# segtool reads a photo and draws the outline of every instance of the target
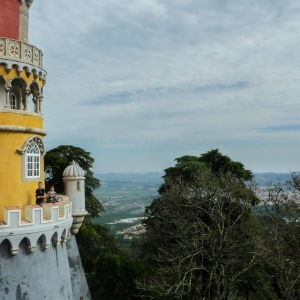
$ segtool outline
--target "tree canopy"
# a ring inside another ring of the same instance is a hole
[[[86,204],[86,208],[89,213],[91,217],[97,217],[104,210],[101,204],[98,199],[94,196],[93,191],[100,187],[100,180],[94,177],[92,169],[94,161],[89,152],[79,147],[74,146],[70,145],[62,145],[47,152],[44,159],[46,178],[46,187],[48,190],[51,185],[54,185],[57,192],[64,193],[63,173],[66,167],[70,165],[73,160],[85,171],[85,186]]]
[[[172,167],[165,169],[164,182],[160,187],[158,191],[161,195],[162,194],[167,191],[171,181],[173,185],[175,181],[179,183],[184,182],[188,183],[189,182],[195,184],[196,182],[194,179],[201,173],[205,171],[211,172],[217,176],[222,175],[229,174],[239,180],[245,188],[245,181],[251,181],[253,178],[253,173],[249,170],[245,169],[244,165],[240,162],[234,161],[226,155],[221,154],[218,149],[214,149],[200,155],[199,157],[195,156],[186,155],[175,159],[176,163],[174,167]],[[258,202],[258,198],[253,194],[252,204],[256,204]]]
[[[100,187],[100,180],[94,177],[94,173],[91,170],[93,166],[94,160],[90,155],[90,153],[79,147],[68,145],[62,145],[48,151],[45,156],[45,171],[47,175],[46,180],[47,185],[55,185],[56,190],[59,192],[64,192],[64,185],[62,179],[62,175],[65,168],[74,160],[85,172],[85,178],[86,190],[87,194],[99,187]]]
[[[292,172],[292,179],[285,184],[271,182],[265,187],[246,186],[245,181],[252,179],[253,175],[239,162],[234,162],[227,156],[223,155],[216,149],[198,156],[184,156],[176,159],[176,165],[165,170],[164,182],[159,191],[160,195],[146,208],[146,218],[143,222],[146,230],[142,245],[142,255],[153,271],[146,279],[137,281],[138,287],[153,299],[173,299],[196,300],[200,299],[233,300],[289,300],[300,299],[300,279],[299,275],[300,261],[299,255],[300,239],[300,176]]]
[[[144,282],[139,282],[140,287],[146,291],[156,293],[156,299],[232,299],[239,294],[250,293],[250,289],[245,288],[244,282],[253,282],[253,275],[259,263],[259,253],[261,228],[258,221],[252,214],[252,205],[258,202],[258,198],[245,182],[252,179],[252,172],[245,169],[243,164],[232,160],[215,149],[207,152],[198,157],[186,155],[176,159],[176,165],[165,170],[164,181],[159,190],[160,196],[154,199],[150,206],[146,208],[146,218],[143,222],[146,228],[142,251],[145,259],[153,268],[155,275]],[[265,293],[262,287],[261,292]]]
[[[186,181],[192,180],[198,173],[205,170],[209,170],[215,174],[224,174],[228,173],[242,181],[247,181],[252,180],[253,176],[252,172],[250,170],[246,170],[241,162],[233,161],[227,156],[220,153],[218,149],[214,149],[200,155],[199,157],[195,156],[186,155],[175,159],[176,163],[174,167],[171,167],[164,170],[166,174],[162,177],[165,179],[165,183],[159,188],[159,193],[163,193],[166,187],[166,183],[169,179],[181,181],[183,180]]]
[[[242,185],[238,179],[228,174],[215,174],[209,170],[204,170],[200,172],[189,182],[168,181],[169,189],[153,201],[151,205],[147,207],[146,214],[147,218],[144,222],[146,229],[146,233],[143,248],[146,259],[158,273],[144,285],[145,290],[157,290],[157,299],[165,299],[165,297],[172,297],[169,299],[227,299],[239,291],[239,286],[249,274],[249,270],[255,268],[259,251],[260,231],[257,220],[251,214],[252,193]]]

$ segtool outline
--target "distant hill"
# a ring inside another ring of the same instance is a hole
[[[113,173],[99,174],[95,174],[95,176],[102,181],[106,182],[107,181],[112,182],[110,181],[119,182],[132,182],[160,184],[164,181],[162,177],[164,174],[163,172],[150,172],[148,173]],[[282,184],[286,181],[291,179],[291,173],[284,173],[266,172],[264,173],[254,173],[254,180],[260,185],[264,186],[268,182],[273,181],[271,182],[276,182],[280,181]]]
[[[267,172],[265,173],[254,173],[254,179],[259,185],[264,186],[269,182],[274,182],[274,183],[278,182],[285,183],[286,181],[291,179],[291,173],[279,173],[271,172]],[[299,173],[298,171],[297,173]]]

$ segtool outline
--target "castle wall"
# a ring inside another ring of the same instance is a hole
[[[34,253],[28,254],[27,247],[27,242],[24,240],[20,243],[18,256],[9,256],[9,249],[10,245],[7,240],[2,243],[0,249],[0,300],[54,300],[79,300],[81,296],[85,300],[91,299],[76,242],[75,236],[72,235],[68,242],[55,247],[51,245],[47,250],[43,250],[42,242],[38,241],[36,249]]]
[[[0,25],[0,37],[6,37],[11,38],[17,40],[19,39],[19,27],[20,11],[20,7],[22,4],[20,1],[16,0],[1,0],[1,4]]]
[[[7,217],[5,219],[7,225],[0,225],[3,227],[0,231],[0,299],[3,300],[33,300],[38,299],[51,300],[55,299],[60,300],[79,300],[81,296],[85,300],[91,300],[75,237],[74,235],[70,235],[70,231],[72,223],[71,208],[71,202],[65,200],[56,204],[46,204],[41,208],[35,205],[26,207],[27,216],[25,217],[32,223],[22,224],[19,217],[20,210],[12,208],[6,208]],[[61,197],[68,198],[66,195]]]
[[[1,245],[0,250],[0,299],[3,300],[28,300],[51,300],[56,299],[58,300],[77,299],[73,297],[68,258],[67,247],[65,243],[55,247],[51,245],[47,250],[42,251],[42,242],[38,241],[37,247],[34,253],[28,254],[27,249],[27,244],[25,240],[20,243],[18,255],[11,257],[9,254],[9,243],[6,239]]]
[[[73,295],[73,299],[80,299],[81,296],[85,300],[90,300],[91,298],[88,287],[80,256],[78,248],[75,237],[76,236],[71,234],[70,239],[67,243],[68,254],[70,271],[72,286]]]

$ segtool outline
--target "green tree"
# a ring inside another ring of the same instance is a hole
[[[251,214],[251,193],[240,184],[239,180],[228,175],[216,175],[209,171],[204,171],[196,176],[193,182],[169,184],[168,192],[157,198],[153,202],[147,209],[147,219],[144,223],[146,227],[146,235],[144,243],[144,254],[148,262],[158,271],[158,275],[140,285],[141,288],[161,291],[159,299],[163,299],[167,296],[180,299],[235,299],[239,292],[239,288],[249,270],[253,269],[258,262],[258,257],[260,241],[260,227],[256,220]]]
[[[299,184],[300,180],[299,175],[292,173],[292,180],[284,184],[270,182],[266,188],[262,191],[264,198],[263,205],[257,208],[256,213],[258,213],[264,229],[263,249],[262,253],[265,269],[272,278],[271,283],[272,288],[278,299],[287,300],[300,299],[300,278],[299,274],[300,262],[299,252],[300,246],[300,214],[299,205],[300,199]]]
[[[209,170],[216,175],[229,173],[230,174],[242,182],[249,181],[253,179],[253,175],[250,170],[246,170],[241,162],[237,162],[232,160],[227,156],[220,153],[218,149],[214,149],[200,155],[199,157],[186,155],[175,159],[176,163],[175,166],[164,170],[166,174],[162,177],[166,180],[165,181],[158,190],[160,194],[164,193],[168,188],[168,181],[171,179],[173,183],[175,179],[179,182],[185,181],[186,182],[191,181],[198,176],[198,173],[207,170]]]
[[[74,160],[85,172],[85,186],[86,204],[86,208],[92,218],[100,216],[100,212],[104,211],[103,207],[97,198],[94,196],[93,191],[100,187],[100,180],[94,177],[94,174],[92,170],[94,160],[87,151],[79,147],[68,145],[62,145],[47,152],[44,159],[46,178],[46,187],[48,190],[51,185],[54,185],[57,192],[64,193],[63,172],[68,165]]]
[[[229,157],[220,153],[218,149],[214,149],[203,154],[201,154],[198,160],[206,164],[214,174],[224,173],[229,173],[236,178],[241,179],[239,180],[247,181],[252,180],[253,176],[252,172],[250,170],[246,170],[241,162],[232,161]]]
[[[262,280],[262,273],[260,267],[261,226],[257,220],[252,214],[252,205],[259,200],[253,191],[243,181],[252,179],[253,175],[249,170],[245,170],[241,163],[232,161],[229,157],[223,155],[216,149],[199,156],[185,156],[176,159],[177,163],[174,167],[165,170],[164,183],[159,190],[160,195],[146,209],[147,218],[144,222],[146,229],[146,233],[142,249],[144,257],[152,267],[155,275],[143,282],[139,280],[138,287],[146,291],[152,291],[157,299],[227,299],[237,299],[242,296],[247,299],[257,292],[255,287],[260,286],[261,294],[268,295],[267,289],[263,292],[267,279]],[[246,289],[244,282],[253,283],[254,289]],[[271,299],[267,295],[265,299]]]
[[[111,235],[107,229],[100,225],[93,224],[89,219],[80,230],[76,236],[80,253],[82,258],[83,267],[85,271],[92,299],[117,300],[124,300],[139,299],[139,292],[135,285],[135,280],[138,278],[142,278],[146,272],[145,264],[140,259],[132,258],[130,254],[120,249],[113,235]]]

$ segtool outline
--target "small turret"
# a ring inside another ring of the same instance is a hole
[[[72,234],[76,234],[78,231],[83,221],[85,216],[88,214],[85,208],[85,174],[84,170],[73,161],[63,172],[63,180],[65,184],[65,190],[66,194],[69,198],[72,203],[72,214],[73,218],[72,231],[71,229]]]

